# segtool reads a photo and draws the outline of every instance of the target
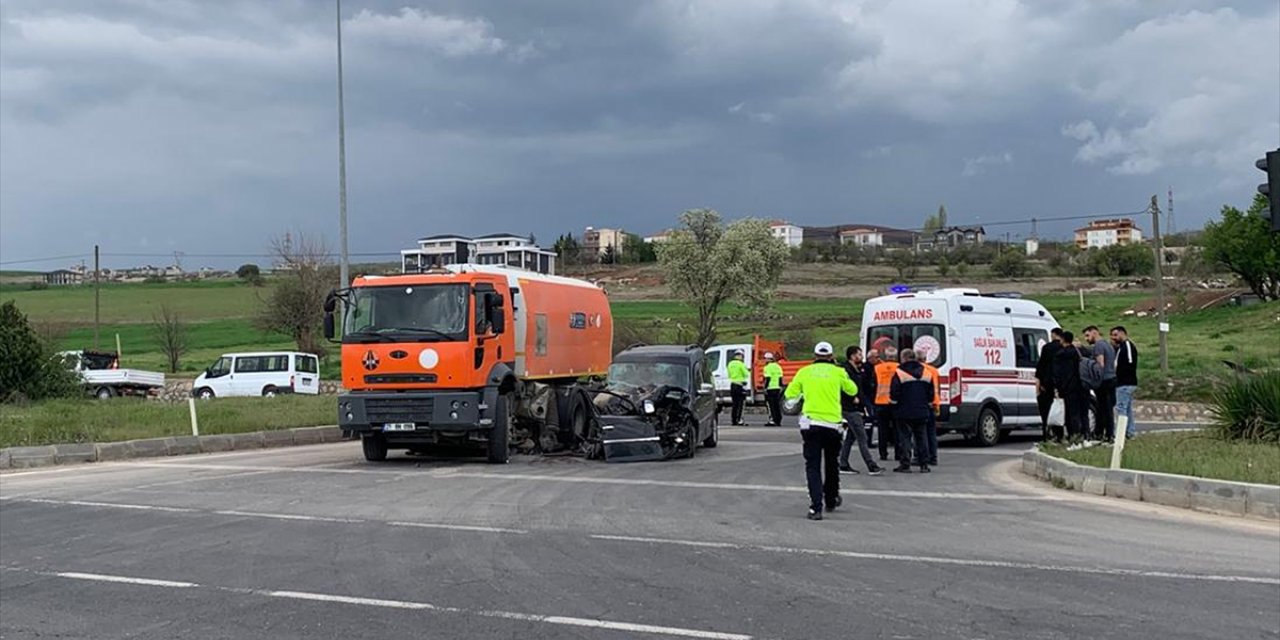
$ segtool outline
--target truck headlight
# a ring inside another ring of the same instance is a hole
[[[453,400],[450,405],[452,409],[456,410],[460,408],[461,404],[458,400]]]

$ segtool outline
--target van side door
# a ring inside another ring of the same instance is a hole
[[[1019,416],[1033,418],[1031,422],[1038,423],[1039,419],[1035,382],[1035,370],[1041,349],[1048,341],[1048,333],[1045,329],[1022,328],[1014,326],[1013,331],[1015,358],[1015,365],[1018,373],[1019,387]]]

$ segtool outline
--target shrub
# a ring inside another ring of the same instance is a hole
[[[69,396],[74,394],[78,387],[73,373],[69,372],[60,360],[55,357],[49,345],[42,341],[13,301],[9,301],[0,306],[0,401],[8,402],[26,399],[36,400],[51,397]]]
[[[1150,247],[1140,244],[1121,245],[1117,244],[1090,251],[1088,257],[1088,270],[1091,275],[1102,277],[1125,277],[1151,274],[1154,270],[1154,256]]]
[[[990,268],[993,274],[1003,277],[1011,278],[1024,276],[1030,273],[1030,266],[1023,252],[1015,250],[1010,250],[1003,252],[992,261]]]
[[[1280,443],[1280,371],[1271,371],[1261,374],[1237,375],[1216,387],[1210,407],[1214,417],[1214,424],[1218,437],[1227,440],[1242,440]]]

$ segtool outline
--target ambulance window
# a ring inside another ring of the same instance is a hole
[[[1047,332],[1042,330],[1013,328],[1013,332],[1016,355],[1016,367],[1034,368],[1037,363],[1041,347],[1048,339]]]
[[[944,327],[936,324],[905,324],[876,326],[868,329],[867,349],[877,349],[883,356],[887,347],[891,346],[900,351],[909,348],[925,354],[924,362],[936,366],[942,366],[946,361],[946,343]]]

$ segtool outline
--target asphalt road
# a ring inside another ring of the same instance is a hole
[[[945,441],[933,475],[844,476],[845,507],[822,522],[808,522],[797,431],[787,428],[724,429],[721,446],[685,461],[612,465],[575,459],[518,457],[501,468],[474,461],[396,456],[382,464],[365,463],[356,442],[60,468],[0,475],[0,638],[666,638],[1136,638],[1280,638],[1280,530],[1278,526],[1061,492],[1021,477],[1014,469],[1029,437],[984,450]]]

